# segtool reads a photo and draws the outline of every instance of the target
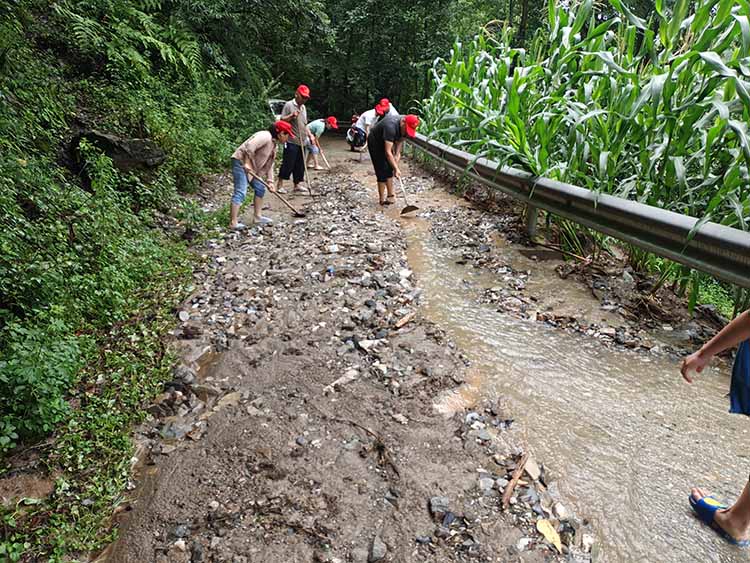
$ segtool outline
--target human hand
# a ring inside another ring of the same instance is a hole
[[[273,192],[277,191],[275,189],[274,182],[269,180],[269,181],[266,182],[266,184],[268,191]]]
[[[684,358],[681,367],[681,373],[684,379],[689,383],[693,383],[692,374],[701,373],[706,365],[707,365],[710,359],[703,356],[700,350]]]
[[[400,180],[402,177],[401,172],[399,168],[395,168],[397,169],[394,169],[394,176],[398,179]]]

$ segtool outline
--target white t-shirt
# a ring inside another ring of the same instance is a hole
[[[367,126],[372,127],[376,121],[378,117],[375,109],[371,109],[361,114],[355,126],[367,132],[368,131]]]
[[[385,115],[389,115],[391,116],[395,115],[399,115],[398,111],[396,109],[393,104],[390,104],[389,110],[387,114]]]

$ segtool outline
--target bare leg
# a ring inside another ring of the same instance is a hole
[[[232,203],[230,207],[230,220],[229,229],[233,229],[237,226],[239,213],[240,205]]]
[[[387,183],[383,182],[378,182],[377,185],[378,188],[379,202],[381,205],[385,202],[386,198]]]
[[[745,486],[740,496],[735,503],[729,508],[715,513],[715,522],[726,532],[737,541],[750,539],[750,482]],[[699,499],[707,495],[701,488],[694,488],[690,490],[693,498]]]
[[[393,184],[393,177],[389,178],[388,178],[386,183],[387,187],[387,195],[388,199],[392,199],[395,200],[395,196]]]
[[[260,218],[262,214],[261,213],[263,201],[263,199],[264,198],[255,196],[254,199],[253,203],[254,209],[254,217],[257,222]]]

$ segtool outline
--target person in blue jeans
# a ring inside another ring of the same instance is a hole
[[[277,144],[284,144],[292,135],[292,127],[287,121],[277,121],[267,130],[257,132],[238,147],[232,156],[232,170],[234,185],[234,191],[231,199],[229,228],[233,230],[242,230],[246,226],[238,221],[240,207],[246,196],[248,185],[254,189],[254,224],[267,224],[273,221],[269,218],[261,215],[265,187],[259,179],[265,179],[266,184],[272,189],[274,180],[273,167],[276,154]]]
[[[730,412],[750,415],[750,342],[750,311],[746,311],[731,322],[699,350],[684,359],[681,368],[682,377],[691,384],[696,373],[701,373],[712,357],[728,349],[740,344],[735,361],[730,392],[731,400]],[[703,489],[696,487],[692,488],[689,497],[690,505],[700,520],[707,524],[730,543],[744,547],[750,546],[750,480],[745,486],[740,496],[732,506],[725,505],[715,497],[706,493]]]

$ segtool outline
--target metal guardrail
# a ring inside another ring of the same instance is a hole
[[[537,209],[542,209],[619,239],[661,256],[745,288],[750,288],[750,233],[707,221],[688,241],[688,236],[699,219],[609,195],[597,195],[586,189],[545,178],[535,177],[530,173],[507,167],[501,167],[496,163],[483,158],[476,159],[472,155],[418,134],[410,143],[448,167],[527,204],[527,224],[532,238],[535,230]]]

